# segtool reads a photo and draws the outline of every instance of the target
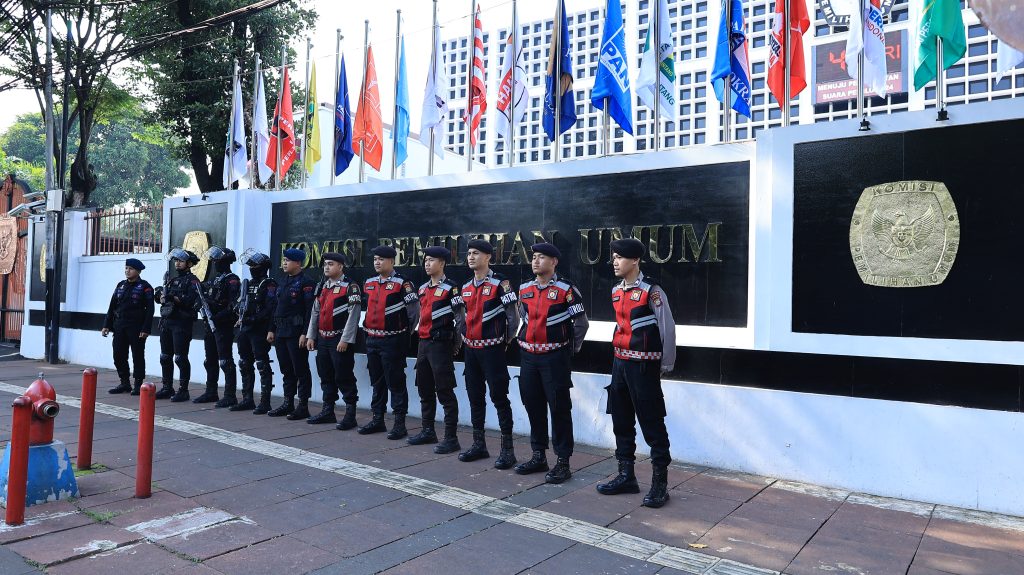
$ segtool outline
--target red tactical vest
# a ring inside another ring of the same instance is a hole
[[[461,305],[462,301],[455,285],[446,278],[442,278],[437,285],[431,286],[429,281],[420,286],[418,293],[420,304],[420,313],[418,335],[420,339],[428,339],[442,341],[454,341],[456,334],[454,319],[454,309]]]
[[[651,297],[656,283],[645,277],[636,285],[626,286],[624,290],[620,282],[612,289],[612,305],[615,312],[616,324],[613,338],[614,356],[621,359],[640,360],[657,360],[661,358],[663,348],[661,335],[657,320],[651,306]]]
[[[333,337],[341,334],[344,329],[354,305],[358,304],[360,300],[358,284],[347,282],[347,278],[342,277],[339,285],[322,288],[318,296],[319,307],[318,328],[321,337]],[[354,311],[358,313],[359,308],[355,307]]]
[[[477,286],[473,279],[463,285],[461,295],[466,307],[466,332],[464,338],[467,347],[482,348],[504,343],[507,331],[508,316],[505,312],[505,306],[513,304],[517,301],[517,296],[504,276],[493,271]]]
[[[416,299],[416,293],[412,283],[396,273],[389,278],[382,282],[378,276],[368,279],[364,284],[364,306],[366,313],[362,326],[368,335],[379,337],[389,335],[395,335],[408,330],[410,326],[406,308],[408,302]]]
[[[519,292],[519,300],[525,311],[524,316],[526,323],[518,335],[520,347],[533,353],[544,353],[572,344],[573,330],[572,317],[583,313],[583,306],[570,281],[556,276],[548,285],[542,288],[534,281],[521,284]]]

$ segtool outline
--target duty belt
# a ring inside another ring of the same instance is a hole
[[[624,359],[647,360],[660,360],[662,357],[662,352],[655,352],[639,351],[615,347],[614,350],[615,355]]]
[[[384,337],[402,334],[406,332],[406,330],[391,331],[370,329],[363,327],[364,331],[370,336],[375,337]]]
[[[504,343],[505,339],[501,337],[489,339],[477,340],[468,339],[463,336],[463,341],[467,347],[476,349],[494,346]]]
[[[519,341],[519,346],[524,350],[533,353],[542,353],[559,349],[568,345],[568,342],[534,344],[522,341]]]
[[[318,330],[320,337],[324,338],[328,338],[335,337],[341,334],[343,330]]]

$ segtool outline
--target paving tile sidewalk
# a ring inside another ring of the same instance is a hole
[[[658,511],[639,506],[643,495],[599,496],[593,486],[615,472],[615,462],[608,450],[577,445],[573,479],[561,486],[545,485],[542,477],[495,470],[492,459],[467,464],[418,446],[298,422],[160,401],[157,414],[250,436],[254,444],[289,446],[322,456],[323,460],[355,462],[380,470],[372,482],[182,431],[157,427],[155,442],[152,499],[133,499],[137,422],[97,413],[93,449],[97,472],[79,475],[80,499],[29,507],[26,525],[15,528],[0,525],[0,574],[49,573],[217,574],[387,573],[702,573],[705,567],[673,569],[649,551],[669,546],[711,563],[723,558],[711,573],[962,575],[1015,575],[1024,573],[1024,519],[966,512],[925,503],[898,501],[678,463],[670,469],[671,502]],[[423,489],[498,500],[511,508],[532,510],[530,518],[563,522],[553,529],[469,508],[443,499],[382,485],[392,472],[422,480]],[[81,366],[5,360],[0,381],[26,387],[40,370],[61,395],[80,397]],[[56,438],[67,443],[73,459],[77,449],[78,409],[65,405],[56,423]],[[99,402],[135,410],[138,398],[105,394],[115,378],[101,369]],[[9,439],[11,413],[0,408],[0,447]],[[650,464],[641,461],[636,467],[641,483],[650,479]],[[517,436],[516,449],[520,459],[529,453],[528,439]],[[0,402],[8,405],[14,394],[0,390]],[[460,429],[460,441],[468,445],[471,434]]]

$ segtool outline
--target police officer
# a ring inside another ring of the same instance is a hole
[[[449,250],[441,246],[430,246],[423,250],[425,271],[430,278],[418,290],[419,306],[418,323],[413,331],[419,339],[415,369],[415,381],[420,396],[422,426],[421,431],[406,441],[412,445],[438,443],[435,427],[436,403],[441,402],[444,414],[444,439],[432,450],[438,454],[453,453],[461,448],[456,434],[458,422],[458,405],[454,390],[456,386],[453,357],[461,347],[461,334],[465,311],[459,288],[445,276],[445,267],[451,255]]]
[[[236,261],[236,254],[230,249],[213,246],[205,254],[207,260],[214,263],[217,276],[205,286],[206,299],[212,315],[213,328],[205,321],[206,331],[204,338],[205,357],[204,364],[207,375],[205,392],[191,401],[198,403],[216,402],[216,407],[229,407],[237,403],[236,391],[237,381],[234,361],[232,355],[232,347],[234,339],[234,326],[237,320],[234,308],[239,296],[241,283],[239,277],[231,271],[231,264]],[[225,395],[222,401],[218,395],[219,369],[225,373]]]
[[[531,264],[535,279],[521,285],[519,291],[520,311],[524,321],[518,336],[521,351],[520,392],[531,426],[532,459],[515,467],[516,474],[527,474],[549,470],[545,452],[548,446],[547,412],[551,412],[552,442],[557,459],[555,466],[544,476],[547,483],[562,483],[571,477],[569,462],[574,446],[570,391],[572,387],[570,357],[581,349],[589,324],[578,288],[567,279],[556,274],[556,267],[561,254],[557,247],[549,243],[539,243],[532,246],[533,255]]]
[[[410,328],[417,320],[419,313],[419,301],[416,289],[411,282],[394,271],[395,259],[398,252],[391,246],[381,245],[372,249],[374,269],[378,275],[366,280],[363,287],[363,306],[365,313],[362,327],[366,335],[367,365],[372,387],[371,409],[373,419],[357,431],[362,435],[387,431],[384,421],[389,391],[391,395],[391,407],[395,418],[393,427],[386,437],[391,440],[397,440],[407,436],[405,421],[408,405],[408,392],[406,386],[406,354],[409,343]]]
[[[497,412],[501,438],[501,450],[493,466],[498,469],[509,469],[516,463],[512,439],[513,419],[508,393],[510,380],[507,365],[506,348],[514,340],[519,323],[518,298],[508,279],[489,268],[493,249],[489,241],[474,238],[468,242],[466,262],[475,277],[464,284],[460,294],[464,301],[466,316],[461,336],[465,344],[464,373],[467,394],[469,398],[473,431],[473,445],[458,455],[461,461],[468,462],[490,457],[486,446],[484,426],[486,413],[485,394],[489,385],[491,400]]]
[[[329,252],[322,255],[324,277],[314,302],[306,336],[307,351],[317,350],[316,364],[323,396],[323,406],[321,412],[306,421],[311,424],[336,423],[335,405],[340,391],[346,406],[346,414],[336,429],[345,430],[356,427],[356,409],[358,394],[354,372],[354,348],[357,337],[361,306],[361,291],[358,284],[350,281],[344,274],[346,261],[343,253]]]
[[[238,320],[236,324],[239,328],[238,343],[239,360],[238,367],[242,382],[242,400],[236,405],[229,407],[230,411],[252,410],[255,415],[266,415],[271,409],[270,400],[273,387],[273,372],[270,364],[268,334],[277,303],[277,282],[268,275],[272,259],[267,255],[250,248],[241,255],[240,262],[249,268],[251,279],[244,280],[236,309]],[[261,381],[261,396],[258,406],[254,402],[253,392],[257,370]]]
[[[176,275],[166,282],[161,291],[160,304],[161,326],[160,341],[161,351],[160,360],[162,371],[162,388],[155,394],[156,400],[169,398],[174,402],[182,402],[190,399],[188,388],[190,380],[191,368],[188,356],[194,323],[197,317],[198,299],[202,288],[199,280],[191,271],[192,266],[199,262],[199,258],[192,252],[179,248],[174,248],[168,254],[168,259],[173,263]],[[173,386],[173,374],[174,364],[179,368],[179,387],[176,393]]]
[[[303,266],[306,256],[305,252],[294,247],[284,250],[281,267],[286,276],[277,292],[277,303],[273,322],[267,335],[267,342],[274,344],[283,379],[285,399],[281,405],[267,414],[271,417],[287,416],[288,421],[309,418],[308,401],[311,394],[312,382],[305,336],[315,297],[315,283],[303,273]],[[298,405],[293,402],[297,391],[299,399]]]
[[[600,494],[640,493],[634,472],[636,424],[638,419],[645,440],[650,447],[653,472],[650,491],[643,500],[643,506],[659,508],[669,500],[667,488],[667,468],[670,462],[669,439],[664,421],[666,410],[661,384],[661,374],[672,370],[675,359],[675,323],[664,292],[656,282],[642,273],[639,264],[644,252],[644,245],[638,240],[630,238],[613,241],[611,245],[614,275],[622,280],[613,287],[611,297],[616,319],[613,340],[614,355],[611,383],[608,387],[608,412],[612,417],[619,473],[612,481],[595,486]]]
[[[154,289],[148,282],[140,278],[140,272],[146,268],[139,259],[129,258],[125,262],[125,279],[118,283],[111,298],[101,333],[104,338],[113,331],[113,360],[119,379],[119,385],[107,391],[112,394],[129,393],[138,396],[145,376],[145,342],[150,333],[154,319]],[[129,349],[131,350],[134,372],[134,389],[129,383],[129,372],[128,357]]]

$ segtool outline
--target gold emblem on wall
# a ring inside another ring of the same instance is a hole
[[[46,273],[47,251],[47,245],[45,242],[41,244],[38,265],[40,281],[44,283],[46,282]]]
[[[9,274],[13,271],[16,258],[18,243],[18,224],[16,218],[4,214],[0,214],[0,275],[5,275]]]
[[[205,255],[210,246],[208,234],[204,231],[196,230],[187,233],[184,238],[182,248],[195,254],[200,258],[199,263],[193,266],[192,271],[201,281],[205,281],[209,262]]]
[[[941,182],[919,181],[902,181],[871,186],[863,191],[854,211],[850,228],[850,247],[854,265],[864,284],[885,287],[920,287],[942,284],[955,261],[960,241],[960,224],[955,205],[945,185]]]

